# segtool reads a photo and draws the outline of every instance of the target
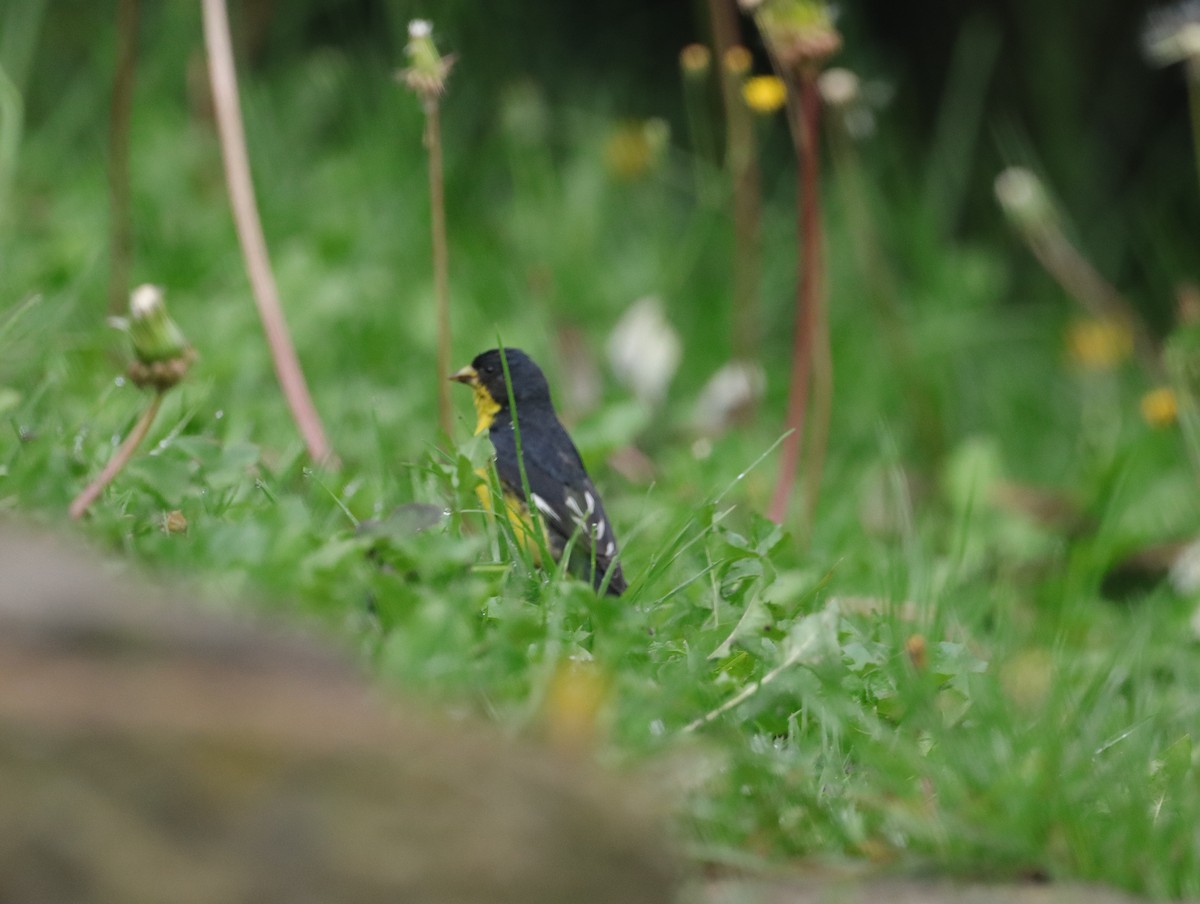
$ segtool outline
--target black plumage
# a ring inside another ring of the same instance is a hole
[[[481,353],[454,378],[474,386],[481,430],[486,425],[496,454],[496,469],[504,490],[527,507],[532,503],[544,522],[551,552],[558,560],[572,537],[576,537],[571,560],[584,563],[597,590],[608,576],[607,593],[619,596],[627,587],[618,559],[618,546],[599,494],[586,471],[576,447],[555,413],[548,384],[540,368],[520,349],[506,348],[504,352],[509,374],[530,498],[526,497],[518,460],[513,413],[500,350],[494,349]]]

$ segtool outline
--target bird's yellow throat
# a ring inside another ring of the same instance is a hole
[[[473,401],[477,416],[477,422],[474,434],[478,435],[489,429],[501,407],[495,400],[480,381],[474,368],[467,366],[452,375],[449,379],[469,385],[473,391]]]
[[[495,416],[501,407],[492,397],[482,384],[476,383],[473,387],[473,401],[477,416],[477,422],[474,435],[478,435],[489,429],[493,422]]]

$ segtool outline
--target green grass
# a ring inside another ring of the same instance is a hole
[[[465,392],[459,394],[459,448],[436,450],[434,327],[420,110],[388,77],[392,62],[325,49],[248,81],[243,90],[251,154],[267,237],[297,347],[344,470],[310,470],[274,383],[225,203],[219,155],[209,124],[178,95],[165,52],[146,60],[134,120],[135,279],[165,285],[170,309],[201,354],[187,382],[169,395],[145,449],[77,529],[160,576],[181,576],[222,604],[244,593],[336,631],[382,681],[472,708],[518,731],[536,731],[556,668],[566,658],[594,660],[609,687],[605,761],[663,771],[683,842],[702,861],[859,857],[897,868],[991,878],[1038,875],[1098,880],[1161,896],[1200,896],[1200,783],[1192,737],[1200,726],[1193,603],[1162,586],[1125,605],[1101,598],[1102,577],[1130,549],[1195,528],[1200,507],[1177,434],[1145,427],[1136,412],[1143,381],[1132,369],[1080,376],[1063,363],[1067,304],[1013,247],[950,240],[924,216],[905,159],[884,133],[864,148],[874,218],[899,274],[904,317],[944,426],[946,455],[929,455],[858,270],[835,182],[828,182],[831,312],[836,375],[829,467],[810,543],[763,520],[784,404],[793,275],[789,181],[772,175],[764,232],[767,397],[755,425],[717,438],[708,457],[696,457],[686,424],[699,387],[728,357],[729,237],[722,213],[695,206],[691,162],[679,145],[639,180],[618,181],[604,169],[604,146],[621,110],[613,101],[544,109],[526,87],[490,120],[455,97],[472,76],[468,60],[455,71],[445,107],[454,353],[464,364],[500,336],[542,361],[557,388],[569,374],[554,345],[558,327],[577,327],[596,356],[622,309],[643,294],[659,293],[684,338],[684,360],[663,412],[641,413],[605,371],[599,407],[565,412],[622,540],[631,593],[614,603],[567,576],[541,574],[479,510],[474,469],[488,458]],[[0,510],[63,525],[68,500],[98,471],[146,402],[113,365],[118,336],[103,325],[107,233],[102,148],[101,78],[89,70],[68,79],[62,103],[27,122],[0,259]],[[1079,501],[1092,526],[1073,536],[992,505],[989,492],[1004,479],[1056,487]],[[654,481],[633,484],[605,465],[609,451],[636,440],[656,464]],[[187,533],[164,533],[164,514],[178,509]],[[497,125],[530,121],[530,104],[547,131]],[[781,121],[765,125],[768,147],[782,140]]]

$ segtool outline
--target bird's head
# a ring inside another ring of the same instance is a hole
[[[463,383],[473,389],[475,406],[478,416],[476,435],[489,428],[497,413],[509,408],[509,387],[506,382],[504,366],[506,362],[511,385],[512,397],[519,409],[524,404],[550,403],[550,390],[542,371],[523,351],[513,348],[488,350],[476,356],[470,364],[450,376],[451,380]]]

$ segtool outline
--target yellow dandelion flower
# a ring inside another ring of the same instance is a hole
[[[1155,428],[1164,428],[1170,426],[1176,421],[1178,414],[1178,405],[1176,395],[1170,387],[1163,386],[1154,389],[1144,394],[1140,401],[1141,415],[1148,425]]]
[[[745,102],[754,111],[761,114],[769,114],[778,110],[785,104],[787,96],[787,90],[783,81],[775,76],[757,76],[747,80],[743,86],[742,91]]]
[[[744,46],[736,45],[728,49],[723,56],[723,65],[728,73],[735,76],[744,76],[749,72],[753,61],[751,53]]]
[[[1132,332],[1128,324],[1117,319],[1090,319],[1073,322],[1068,330],[1066,340],[1068,359],[1084,370],[1101,371],[1113,369],[1131,354],[1133,346]]]
[[[684,47],[680,54],[680,65],[685,74],[692,75],[702,75],[708,71],[711,63],[711,53],[708,47],[702,44],[694,43]]]
[[[614,176],[621,179],[630,180],[643,176],[656,167],[665,154],[669,140],[669,127],[663,119],[653,118],[648,120],[620,123],[610,135],[606,143],[604,152],[606,168]]]
[[[609,699],[609,682],[607,676],[593,661],[567,661],[558,665],[547,688],[542,711],[543,724],[551,741],[560,748],[580,750],[593,746],[603,729],[604,711]]]

